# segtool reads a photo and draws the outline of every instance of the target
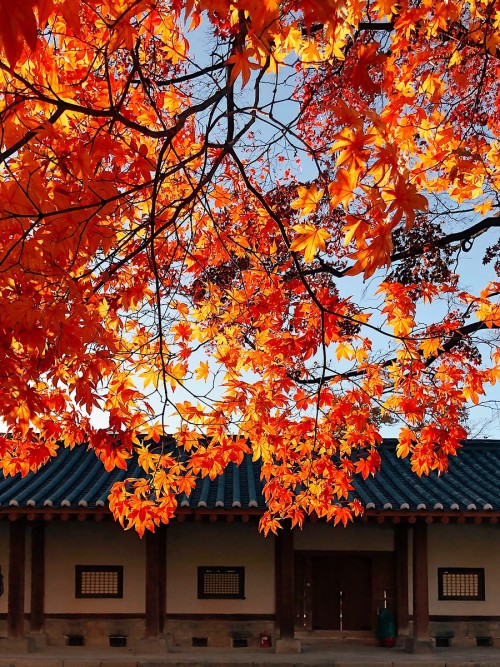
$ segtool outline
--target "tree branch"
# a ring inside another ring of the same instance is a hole
[[[483,331],[487,329],[500,329],[499,325],[493,324],[489,327],[485,322],[481,321],[462,326],[451,335],[449,339],[436,354],[427,358],[423,362],[426,367],[429,367],[446,352],[449,352],[461,342],[465,338],[479,331]],[[295,377],[292,379],[299,384],[306,385],[322,384],[335,379],[350,379],[362,377],[367,373],[364,369],[356,370],[339,373],[333,373],[327,376],[322,375],[321,378],[316,378],[302,379]],[[396,362],[396,358],[392,357],[379,365],[380,368],[386,368]]]
[[[500,227],[500,212],[499,212],[477,223],[471,227],[458,232],[446,235],[432,243],[433,247],[443,248],[453,243],[459,242],[463,250],[467,252],[471,249],[473,240],[492,228]],[[429,244],[412,247],[411,249],[391,254],[391,262],[394,262],[424,254]],[[469,246],[466,242],[471,242]]]

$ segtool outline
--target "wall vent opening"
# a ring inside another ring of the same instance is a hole
[[[67,636],[67,646],[84,646],[85,644],[85,639],[83,635],[72,634]]]
[[[208,638],[206,637],[192,637],[192,646],[195,647],[208,647]]]
[[[451,638],[448,636],[436,636],[435,639],[435,646],[439,648],[446,648],[450,647],[451,643],[450,642]]]
[[[121,647],[126,647],[127,645],[127,636],[125,635],[110,635],[109,638],[109,646],[112,647],[116,648]]]
[[[248,639],[246,638],[233,638],[232,641],[232,647],[235,648],[247,648],[248,646]]]
[[[484,636],[479,636],[477,637],[476,638],[476,646],[479,647],[490,647],[493,645],[492,641],[492,637]]]

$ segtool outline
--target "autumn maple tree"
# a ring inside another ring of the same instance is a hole
[[[352,494],[354,476],[375,474],[380,464],[381,423],[390,419],[398,433],[398,456],[409,456],[416,474],[444,470],[466,434],[466,414],[499,378],[500,244],[495,233],[500,223],[500,0],[0,0],[0,335],[1,341],[0,414],[7,434],[0,438],[1,464],[5,475],[37,469],[62,447],[89,446],[110,470],[137,455],[145,476],[114,487],[109,504],[122,524],[142,532],[172,518],[180,494],[189,494],[199,476],[215,477],[250,450],[261,461],[268,508],[260,526],[274,532],[283,518],[299,524],[308,513],[343,523],[363,510]],[[474,274],[462,275],[462,259],[469,250],[478,260]],[[473,247],[487,238],[481,254]]]

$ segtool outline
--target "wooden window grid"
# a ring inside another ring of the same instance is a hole
[[[198,569],[198,599],[244,599],[245,573],[245,568],[241,566],[235,567],[216,567],[200,566]]]
[[[485,600],[485,581],[484,568],[438,568],[438,600]]]
[[[75,598],[123,598],[123,566],[117,565],[75,565]]]

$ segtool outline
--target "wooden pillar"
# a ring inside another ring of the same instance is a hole
[[[45,522],[40,522],[32,526],[31,561],[31,600],[30,629],[34,632],[40,632],[44,626],[44,610],[45,588]]]
[[[279,531],[276,541],[276,572],[277,592],[276,606],[278,626],[281,639],[294,639],[295,609],[294,578],[294,563],[293,532],[286,524],[283,529]]]
[[[165,629],[166,613],[166,588],[167,566],[166,557],[167,535],[167,526],[161,526],[159,529],[160,540],[159,551],[160,564],[159,581],[159,627],[160,633],[163,633]]]
[[[407,524],[399,524],[395,526],[396,586],[396,613],[398,629],[398,634],[408,635],[409,617],[408,573],[408,528]]]
[[[24,607],[25,585],[25,526],[24,522],[18,520],[9,522],[9,558],[8,591],[7,628],[8,637],[15,638],[19,638],[24,636],[24,621],[25,611]]]
[[[414,526],[413,531],[413,637],[416,642],[429,642],[429,611],[428,578],[427,541],[427,523],[417,521]]]
[[[156,533],[146,532],[146,579],[145,592],[146,596],[145,603],[145,633],[146,637],[151,638],[157,637],[161,634],[164,625],[165,607],[165,539],[164,529],[158,528]]]

